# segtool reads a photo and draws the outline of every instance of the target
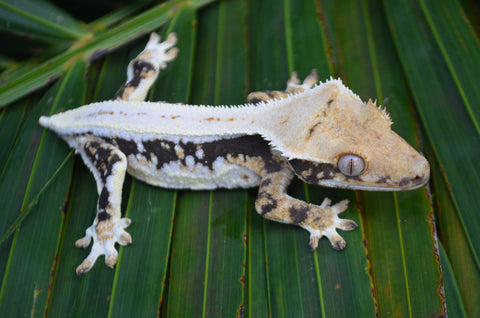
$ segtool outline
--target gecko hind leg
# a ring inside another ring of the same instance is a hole
[[[130,225],[131,221],[127,218],[121,218],[120,208],[122,187],[127,167],[127,158],[119,149],[99,138],[91,136],[86,136],[67,140],[72,147],[79,150],[84,162],[92,172],[97,183],[97,189],[99,196],[97,207],[97,215],[92,226],[86,230],[86,236],[76,241],[76,247],[88,248],[93,238],[93,244],[90,254],[76,269],[77,274],[81,274],[90,270],[99,256],[105,255],[106,265],[113,268],[117,262],[118,254],[114,244],[126,245],[132,243],[132,238],[124,229]],[[150,88],[158,76],[160,70],[165,68],[168,62],[172,61],[178,55],[178,49],[173,47],[177,41],[176,33],[171,33],[164,42],[160,42],[160,38],[157,33],[152,33],[144,50],[128,64],[126,83],[114,97],[113,100],[136,101],[141,101],[145,99]]]
[[[130,225],[131,221],[127,218],[121,218],[120,212],[122,187],[126,171],[127,163],[127,159],[123,153],[112,145],[107,143],[100,139],[95,137],[81,137],[71,141],[78,143],[78,148],[83,160],[92,172],[95,178],[99,195],[97,206],[97,214],[92,226],[87,229],[84,237],[76,241],[75,245],[80,248],[84,248],[88,247],[93,239],[93,245],[90,253],[87,257],[76,269],[77,274],[81,274],[90,270],[99,256],[105,255],[105,262],[107,266],[113,268],[117,262],[118,254],[114,244],[126,245],[132,243],[132,238],[124,229]]]
[[[347,209],[349,200],[343,200],[331,206],[331,201],[326,197],[321,205],[310,204],[300,200],[293,198],[287,194],[287,188],[294,175],[287,163],[283,162],[281,170],[267,172],[261,173],[262,177],[257,198],[255,204],[257,212],[267,219],[300,226],[310,232],[310,240],[309,244],[312,250],[317,249],[319,239],[324,236],[328,238],[335,250],[342,250],[346,245],[345,241],[337,232],[337,228],[348,232],[354,229],[358,226],[354,221],[346,219],[341,219],[337,216]],[[277,162],[284,161],[278,157]]]
[[[160,42],[160,36],[155,33],[151,33],[150,38],[144,50],[134,59],[129,64],[127,70],[127,80],[125,84],[114,97],[113,100],[144,101],[149,90],[158,76],[160,70],[166,68],[167,63],[175,59],[178,54],[178,49],[173,47],[177,42],[177,37],[175,33],[170,33],[164,42]]]

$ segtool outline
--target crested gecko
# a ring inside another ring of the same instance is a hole
[[[162,69],[177,56],[176,35],[172,32],[163,43],[157,34],[152,33],[144,51],[129,63],[126,83],[112,100],[94,103],[48,117],[41,116],[39,124],[54,131],[79,154],[95,178],[99,196],[95,221],[87,230],[85,236],[76,242],[77,247],[88,248],[93,238],[93,246],[88,256],[76,269],[77,275],[89,271],[100,255],[105,255],[105,264],[113,268],[119,256],[114,244],[126,245],[132,242],[132,238],[124,229],[130,225],[130,219],[121,217],[121,194],[125,173],[152,185],[174,189],[259,188],[255,204],[256,211],[266,219],[300,226],[310,233],[309,247],[315,251],[320,238],[326,236],[335,250],[341,250],[347,245],[336,229],[351,231],[358,225],[353,221],[337,217],[347,208],[348,199],[332,205],[327,197],[321,205],[310,204],[287,195],[288,185],[295,176],[307,183],[336,188],[389,191],[415,189],[425,184],[429,177],[429,165],[426,159],[400,137],[391,130],[391,119],[385,110],[376,106],[370,99],[366,104],[339,80],[331,79],[319,84],[315,70],[302,83],[294,72],[288,81],[286,91],[270,91],[249,93],[246,104],[239,106],[201,106],[144,101],[148,91]]]

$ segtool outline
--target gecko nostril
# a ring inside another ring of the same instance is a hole
[[[424,180],[423,176],[416,175],[412,180],[414,184],[418,184],[423,182]]]

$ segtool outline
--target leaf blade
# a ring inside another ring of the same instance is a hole
[[[436,44],[432,39],[431,31],[416,18],[419,14],[420,8],[411,2],[407,5],[392,1],[384,3],[389,22],[394,32],[397,50],[406,73],[408,81],[416,101],[418,110],[430,141],[440,163],[445,169],[445,176],[448,182],[452,187],[452,195],[469,239],[478,267],[480,262],[476,246],[480,246],[480,220],[475,215],[480,198],[468,189],[480,187],[480,176],[475,168],[477,164],[475,159],[480,155],[480,139],[455,83],[442,56],[436,52]],[[473,136],[462,140],[462,136]],[[463,165],[457,165],[460,159]]]
[[[55,79],[68,69],[73,62],[78,59],[95,59],[126,42],[135,38],[140,34],[149,32],[159,27],[172,17],[179,7],[188,5],[189,1],[179,0],[173,1],[161,4],[131,19],[119,26],[91,39],[73,46],[69,50],[14,78],[8,78],[4,83],[0,84],[0,108],[4,107],[28,93],[33,91],[41,87],[47,83]],[[205,0],[196,2],[199,5],[205,5],[215,0]]]
[[[51,278],[50,272],[55,268],[55,257],[60,240],[60,235],[63,225],[63,213],[59,211],[66,199],[71,176],[71,160],[68,169],[63,169],[33,209],[33,213],[24,221],[16,232],[11,246],[0,294],[0,308],[6,312],[12,310],[21,315],[32,313],[44,312],[47,306],[49,290],[48,288]],[[40,190],[68,153],[65,145],[52,134],[35,125],[34,133],[42,130],[42,135],[24,194],[22,210],[35,194]],[[47,94],[43,100],[43,105],[37,107],[41,110],[52,106],[50,111],[54,111],[59,104],[74,106],[78,106],[83,99],[84,86],[82,90],[83,78],[77,75],[83,73],[85,67],[84,63],[77,63],[66,75],[50,92],[57,96],[51,105]],[[18,282],[18,277],[22,277],[22,289],[14,288]],[[71,87],[76,87],[75,95],[70,93]],[[31,119],[36,120],[35,113],[31,112]],[[50,147],[48,151],[44,147],[47,143]],[[34,266],[38,270],[32,271],[30,266]],[[17,143],[16,147],[20,148],[23,143]],[[30,298],[32,291],[35,297]],[[23,146],[30,146],[24,142]],[[53,149],[54,155],[49,152]],[[28,263],[29,266],[21,266]],[[7,180],[2,178],[3,183]]]
[[[0,29],[36,37],[46,41],[65,40],[63,39],[74,40],[79,39],[88,34],[77,21],[66,12],[55,6],[47,2],[41,1],[37,1],[17,0],[13,1],[9,0],[0,1]]]

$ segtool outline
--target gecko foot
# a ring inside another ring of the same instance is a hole
[[[115,243],[118,243],[123,246],[130,244],[132,240],[131,236],[124,229],[130,225],[131,220],[127,218],[120,219],[104,221],[99,223],[96,222],[86,230],[86,236],[76,241],[75,245],[79,248],[85,248],[89,246],[92,238],[93,238],[93,245],[90,253],[86,259],[77,267],[76,272],[78,275],[88,272],[93,266],[100,255],[105,255],[105,262],[107,266],[113,268],[117,262],[118,257],[118,253],[115,247]]]
[[[167,63],[175,59],[179,52],[178,48],[173,47],[177,42],[177,38],[176,33],[170,33],[167,38],[164,42],[160,42],[161,38],[157,33],[151,33],[150,38],[146,46],[144,51],[136,58],[139,59],[147,60],[154,64],[157,68],[162,69],[166,68]]]
[[[337,229],[348,231],[354,230],[358,226],[354,221],[346,219],[341,219],[337,216],[347,209],[349,201],[347,200],[343,200],[334,205],[330,205],[332,200],[325,198],[321,205],[318,208],[318,217],[313,219],[313,221],[307,224],[301,226],[310,232],[310,240],[309,244],[312,250],[312,251],[317,249],[319,239],[324,236],[328,238],[335,250],[341,250],[345,248],[346,244],[345,240],[337,233]]]
[[[286,91],[289,92],[301,92],[308,89],[312,88],[318,81],[318,75],[316,69],[313,69],[310,74],[306,77],[302,83],[301,83],[296,72],[293,72],[290,78],[287,82],[287,87]]]
[[[317,70],[315,69],[313,69],[309,75],[305,78],[301,86],[306,89],[310,89],[311,88],[317,83],[318,83],[319,78],[318,77]]]

